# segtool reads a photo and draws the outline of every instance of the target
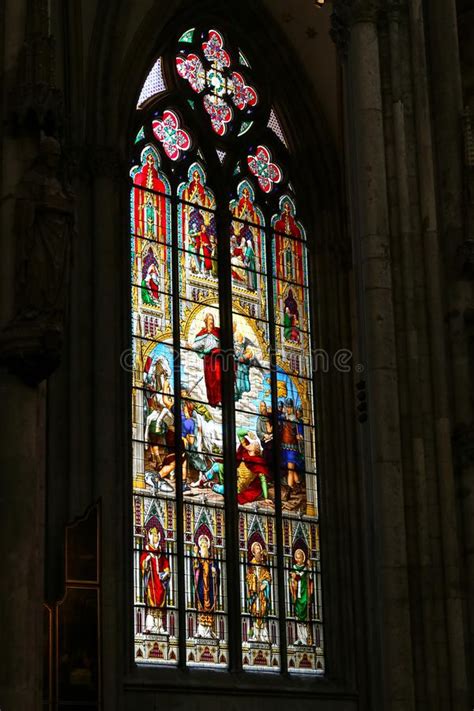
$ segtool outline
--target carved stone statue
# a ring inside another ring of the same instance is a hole
[[[15,315],[0,337],[0,361],[7,364],[10,370],[21,376],[27,382],[36,383],[48,376],[59,363],[68,298],[74,225],[74,197],[60,177],[61,148],[55,138],[47,137],[42,139],[38,156],[30,170],[25,175],[17,188],[15,226],[17,246],[17,263],[15,285]]]

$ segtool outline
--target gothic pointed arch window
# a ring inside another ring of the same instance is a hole
[[[134,657],[137,664],[317,674],[324,672],[315,420],[307,235],[298,215],[298,197],[293,191],[289,144],[268,89],[262,85],[237,37],[213,24],[187,28],[154,64],[138,97],[135,138],[132,147],[130,202],[133,372],[132,397],[134,604]]]

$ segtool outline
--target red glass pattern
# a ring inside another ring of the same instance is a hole
[[[242,74],[237,71],[230,71],[232,63],[231,57],[225,48],[222,34],[212,28],[208,33],[207,40],[201,44],[203,60],[195,53],[176,57],[176,65],[179,76],[188,81],[193,91],[199,94],[205,90],[203,98],[203,104],[205,111],[209,114],[213,130],[220,136],[225,136],[227,128],[234,118],[232,103],[240,112],[259,103],[256,90],[251,85],[247,84]],[[206,63],[211,65],[206,69]]]
[[[255,155],[249,155],[247,159],[249,170],[257,178],[260,188],[266,193],[270,193],[275,183],[279,183],[282,179],[283,175],[282,171],[278,165],[271,160],[271,154],[268,148],[262,145],[258,145]]]
[[[163,114],[162,120],[154,120],[152,123],[153,132],[156,137],[162,144],[166,154],[171,160],[176,160],[181,157],[181,153],[189,149],[191,145],[191,139],[189,133],[180,127],[179,119],[176,113],[170,110],[166,110]]]

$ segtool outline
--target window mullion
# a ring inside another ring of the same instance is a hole
[[[172,200],[172,291],[173,327],[174,373],[174,408],[175,444],[176,520],[178,587],[178,603],[179,655],[178,666],[182,668],[186,667],[186,609],[185,576],[184,517],[182,477],[182,465],[183,445],[181,429],[181,361],[180,342],[179,273],[178,233],[177,214],[179,207],[179,202],[174,194]]]
[[[220,329],[222,364],[223,439],[225,483],[224,487],[226,532],[227,588],[229,656],[229,670],[238,672],[242,667],[241,638],[240,620],[241,616],[240,601],[240,594],[236,595],[235,590],[240,591],[237,490],[236,483],[234,385],[234,374],[231,267],[227,236],[230,230],[230,215],[225,204],[220,204],[216,213],[219,287]]]
[[[276,357],[277,353],[275,328],[276,318],[274,304],[274,282],[272,255],[272,233],[271,228],[268,224],[265,229],[267,286],[268,316],[270,327],[270,356],[272,412],[274,481],[275,493],[275,508],[277,551],[278,609],[280,636],[280,661],[282,674],[287,671],[286,611],[285,603],[285,577],[283,547],[281,484],[281,459],[280,436],[278,416],[277,377],[277,362]]]

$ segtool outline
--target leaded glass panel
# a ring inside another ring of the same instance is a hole
[[[216,27],[193,27],[176,39],[176,51],[155,63],[139,101],[166,74],[168,91],[142,109],[131,142],[135,156],[130,170],[131,348],[125,364],[131,371],[133,506],[134,653],[137,664],[228,669],[230,665],[251,672],[321,674],[324,668],[318,504],[317,429],[313,375],[308,246],[293,190],[288,183],[289,165],[286,140],[271,104],[267,106],[249,61],[232,39]],[[240,617],[233,619],[230,597],[239,594]],[[241,641],[237,659],[231,659],[236,629]]]

